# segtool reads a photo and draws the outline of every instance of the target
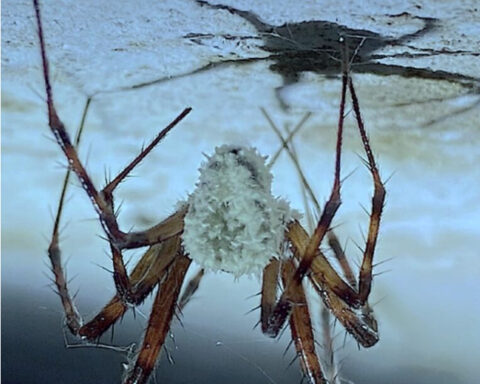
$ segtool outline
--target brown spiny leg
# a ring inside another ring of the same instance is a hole
[[[321,383],[326,384],[327,382],[324,378],[315,348],[315,342],[309,309],[304,290],[303,285],[298,284],[291,297],[293,305],[289,321],[292,337],[300,362],[303,373],[310,383],[317,384]],[[291,259],[286,261],[282,265],[282,280],[285,287],[294,279],[295,269],[295,265]]]
[[[99,216],[101,224],[109,241],[112,253],[114,272],[114,278],[117,289],[124,301],[129,302],[134,301],[135,294],[124,264],[121,250],[132,246],[128,233],[120,231],[115,214],[112,194],[114,190],[128,174],[166,135],[171,130],[192,110],[188,107],[182,112],[165,128],[157,136],[131,163],[100,192],[96,188],[77,154],[63,123],[58,116],[55,108],[49,73],[49,69],[44,40],[43,30],[38,0],[33,0],[37,23],[46,93],[49,125],[51,130],[64,153],[72,170],[76,173],[81,183]],[[135,247],[143,245],[152,245],[148,241],[150,237],[141,232],[133,233],[135,240]],[[177,219],[174,228],[181,232],[182,227],[178,225]],[[165,232],[172,232],[170,226]],[[180,233],[176,231],[173,235]]]
[[[146,297],[154,288],[159,283],[165,278],[168,269],[176,257],[180,243],[179,235],[160,244],[152,246],[147,250],[129,276],[132,284],[135,289],[135,297],[133,297],[133,305],[137,305],[144,301]],[[94,340],[98,338],[128,310],[129,306],[123,302],[118,292],[101,311],[90,321],[79,329],[78,335],[89,340]]]
[[[326,257],[320,249],[317,249],[317,252],[310,266],[310,271],[315,274],[317,279],[323,283],[321,284],[326,284],[339,296],[341,296],[346,303],[355,307],[358,307],[358,293],[348,284],[343,280],[332,266]],[[305,253],[306,247],[309,237],[306,231],[298,221],[293,221],[288,226],[286,235],[295,249]]]
[[[63,269],[59,244],[59,230],[65,198],[68,186],[71,170],[67,169],[62,188],[53,229],[52,238],[48,250],[50,260],[57,292],[61,299],[64,310],[67,326],[72,334],[83,337],[89,340],[94,340],[101,336],[113,323],[125,313],[128,308],[122,301],[118,294],[114,296],[106,306],[91,321],[84,325],[81,317],[76,308],[72,298],[69,293],[68,287]],[[130,276],[133,285],[136,289],[135,303],[139,304],[161,279],[175,255],[179,244],[178,236],[167,240],[163,243],[152,246],[147,250],[133,270]],[[75,147],[79,145],[91,99],[88,97],[84,110],[79,128],[75,140]]]
[[[66,318],[66,324],[73,335],[84,337],[89,340],[94,340],[101,336],[107,329],[125,313],[128,307],[117,293],[104,308],[90,321],[84,325],[81,317],[77,310],[69,292],[62,265],[61,254],[58,241],[58,225],[55,225],[54,232],[48,251],[54,275],[54,282],[58,293],[61,299]],[[163,243],[155,245],[149,248],[142,257],[131,273],[130,278],[136,292],[134,299],[134,304],[140,304],[160,280],[162,279],[175,256],[180,243],[179,236],[167,240]],[[61,215],[61,209],[64,194],[62,194],[61,202],[55,223],[59,223]]]
[[[332,291],[335,299],[329,299],[330,305],[338,299],[338,307],[343,307],[345,311],[344,326],[365,346],[373,345],[378,339],[376,332],[377,325],[367,301],[371,289],[373,256],[376,244],[385,196],[385,192],[364,127],[361,116],[359,104],[352,81],[348,73],[348,59],[345,51],[344,58],[339,122],[338,126],[334,183],[330,197],[326,203],[314,232],[310,237],[299,257],[299,265],[295,273],[293,281],[287,286],[269,319],[269,334],[275,336],[279,332],[291,309],[290,299],[293,292],[307,273],[312,272],[312,282],[319,282],[321,292],[325,292],[324,302]],[[339,249],[338,242],[334,236],[330,236],[330,244],[344,271],[350,285],[342,280],[318,249],[330,226],[333,218],[340,204],[340,174],[342,135],[346,94],[347,85],[350,92],[357,123],[362,141],[367,157],[367,162],[374,181],[374,191],[367,242],[364,253],[358,281],[358,291],[355,289],[357,285],[353,276],[351,269]],[[292,226],[290,226],[286,236],[294,243],[291,233]],[[355,308],[360,309],[360,314],[353,312]],[[342,311],[336,312],[341,316]]]
[[[152,245],[163,241],[179,234],[183,233],[183,220],[188,208],[186,205],[159,223],[144,231],[136,232],[130,232],[126,234],[126,240],[121,249],[127,249],[138,248],[147,245]]]
[[[285,139],[282,134],[265,109],[262,108],[261,110],[272,129],[278,137],[282,144],[269,164],[271,167],[275,161],[283,150],[285,149],[295,167],[303,188],[305,198],[308,196],[319,214],[321,210],[320,205],[308,182],[300,164],[292,141],[293,137],[302,126],[311,114],[306,114],[302,120],[298,124],[295,129],[289,132]],[[338,239],[333,230],[331,229],[327,232],[328,243],[340,265],[341,268],[351,288],[357,289],[357,282],[352,270]],[[337,273],[329,264],[324,262],[326,268],[332,279],[336,282],[335,286],[340,286],[346,292],[345,296],[352,297],[353,292],[343,283]],[[319,254],[326,262],[326,259],[322,253]]]
[[[308,306],[302,284],[299,284],[296,289],[292,291],[291,302],[292,307],[289,322],[293,341],[300,360],[302,371],[312,384],[327,383],[324,379],[315,349],[315,344]],[[272,313],[275,307],[277,296],[278,281],[281,275],[284,288],[292,281],[295,271],[295,266],[292,260],[281,262],[277,259],[273,259],[264,269],[261,296],[261,320],[262,332],[268,335],[271,330],[270,323]]]
[[[334,383],[338,382],[339,368],[336,362],[334,339],[332,335],[333,329],[330,318],[331,314],[328,308],[323,304],[320,310],[322,337],[322,344],[321,353],[323,359],[317,354],[318,360],[322,361],[321,367],[323,372],[323,376],[327,383]],[[310,201],[317,215],[320,216],[321,209],[317,199],[313,192],[300,164],[295,146],[293,140],[288,140],[288,145],[283,147],[288,153],[295,167],[302,186],[301,190],[305,208],[305,218],[308,227],[313,229],[315,222],[310,207]],[[332,229],[327,234],[330,245],[332,239],[337,242],[338,248],[334,249],[334,253],[343,269],[344,276],[348,276],[348,271],[344,267],[351,269],[340,246],[337,238]],[[288,139],[292,136],[292,132],[285,126],[285,130]],[[277,134],[282,142],[287,143],[278,129]],[[351,286],[356,287],[356,282]],[[291,313],[293,317],[294,308]],[[343,263],[341,261],[343,255]]]
[[[309,272],[312,263],[318,254],[318,250],[321,242],[329,229],[334,216],[341,203],[340,196],[340,173],[344,115],[346,93],[348,78],[347,70],[345,70],[342,77],[342,87],[337,137],[334,182],[330,196],[325,205],[320,218],[296,270],[293,279],[286,287],[275,307],[268,321],[268,329],[267,334],[273,337],[277,336],[291,310],[291,297],[298,288],[302,281],[304,276]]]
[[[61,252],[59,248],[59,234],[60,222],[63,210],[66,194],[68,187],[72,169],[68,168],[65,175],[57,209],[57,212],[53,228],[51,241],[48,250],[48,254],[51,264],[51,269],[54,275],[54,282],[56,286],[56,290],[62,302],[66,319],[66,323],[71,332],[76,334],[81,326],[82,322],[81,317],[76,308],[72,298],[69,293],[65,276],[61,260]],[[85,121],[91,101],[91,97],[89,97],[86,102],[82,116],[81,122],[74,141],[76,148],[79,145],[83,131]]]
[[[159,286],[153,305],[144,339],[134,366],[127,374],[123,384],[139,384],[146,383],[155,365],[159,353],[170,327],[171,321],[174,315],[180,291],[191,260],[182,254],[178,254],[165,279]]]
[[[322,252],[319,252],[319,256],[323,265],[327,277],[331,282],[331,286],[337,289],[347,299],[352,298],[351,305],[357,305],[353,302],[357,300],[357,295],[354,291],[357,287],[357,283],[355,277],[341,246],[339,240],[331,228],[327,234],[329,245],[338,261],[347,280],[350,287],[343,281],[335,270],[331,266]],[[293,136],[303,124],[309,114],[304,117],[293,131],[289,132],[287,138],[284,138],[281,132],[271,118],[263,108],[261,110],[274,132],[275,132],[282,144],[281,148],[278,150],[270,163],[272,165],[282,150],[286,150],[295,167],[303,188],[305,198],[309,197],[317,212],[320,213],[321,211],[320,205],[307,180],[298,159],[292,140]],[[288,235],[295,236],[295,233],[288,233]]]
[[[269,165],[269,166],[273,165],[275,161],[283,150],[286,150],[295,167],[304,191],[311,200],[317,212],[320,213],[321,211],[320,205],[308,182],[296,155],[292,140],[294,136],[311,114],[306,114],[304,117],[292,131],[288,132],[288,136],[285,139],[282,134],[265,109],[262,108],[261,110],[272,129],[278,137],[282,144],[282,145],[273,157]],[[337,237],[331,228],[327,235],[329,245],[338,261],[347,280],[351,287],[356,289],[357,285],[355,277]],[[330,269],[329,274],[336,274],[336,271]]]
[[[380,222],[384,204],[386,192],[377,167],[362,120],[359,103],[354,87],[352,79],[350,77],[348,84],[352,100],[353,107],[359,131],[367,158],[368,166],[374,182],[374,193],[372,199],[372,204],[369,227],[366,245],[364,252],[359,278],[359,299],[362,304],[366,302],[371,291],[372,275],[373,258],[379,230]]]
[[[366,347],[372,346],[378,341],[377,324],[373,314],[367,304],[361,307],[359,312],[345,300],[342,292],[329,277],[329,270],[323,262],[324,258],[319,256],[314,259],[312,263],[309,278],[325,304],[344,327],[360,344]],[[294,222],[289,227],[289,237],[292,242],[294,254],[295,258],[300,261],[303,254],[304,254],[309,241],[309,237],[307,233],[298,222]]]

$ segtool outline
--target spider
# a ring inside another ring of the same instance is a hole
[[[204,270],[221,270],[238,276],[262,272],[261,305],[261,331],[274,339],[288,322],[304,375],[312,383],[326,383],[316,351],[312,324],[304,286],[308,282],[319,294],[325,305],[352,336],[365,348],[378,342],[377,323],[368,302],[372,281],[372,264],[386,192],[378,171],[361,117],[359,103],[348,69],[348,60],[344,60],[338,125],[333,187],[311,236],[300,224],[298,215],[284,200],[273,197],[271,191],[272,177],[263,157],[254,149],[227,145],[218,147],[202,166],[199,181],[194,192],[178,208],[174,214],[147,230],[136,232],[124,232],[119,227],[115,213],[113,192],[132,170],[192,109],[186,108],[122,171],[101,190],[96,188],[78,156],[76,149],[56,111],[52,92],[38,0],[33,0],[37,24],[50,128],[69,163],[48,253],[56,287],[64,309],[66,326],[72,334],[86,341],[95,341],[131,307],[138,305],[158,286],[144,338],[133,363],[127,368],[123,380],[125,384],[147,383],[178,308],[182,308],[197,289]],[[69,292],[62,265],[58,234],[58,227],[70,169],[78,176],[98,215],[111,251],[116,294],[93,319],[84,324]],[[369,228],[358,280],[354,275],[331,229],[331,223],[340,205],[342,137],[347,89],[350,94],[356,119],[374,186]],[[132,271],[128,274],[122,255],[123,250],[149,246]],[[346,282],[329,262],[319,246],[326,237],[342,269]],[[188,283],[180,296],[186,273],[193,260],[201,266],[200,272]],[[277,295],[280,281],[284,289]]]

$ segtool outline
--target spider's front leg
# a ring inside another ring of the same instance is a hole
[[[113,191],[125,178],[166,135],[174,127],[192,110],[188,107],[182,112],[165,128],[157,136],[130,164],[101,191],[97,190],[80,159],[63,123],[60,119],[55,108],[49,73],[49,67],[46,52],[40,10],[38,0],[33,0],[38,30],[47,103],[49,126],[63,152],[68,160],[69,166],[76,174],[89,197],[99,217],[100,221],[109,241],[112,254],[115,284],[120,295],[125,302],[134,303],[137,295],[126,270],[122,255],[123,249],[155,244],[180,233],[183,227],[183,216],[185,212],[180,211],[173,215],[162,223],[144,232],[126,233],[120,230],[114,210]],[[76,317],[74,308],[70,309],[71,316]]]

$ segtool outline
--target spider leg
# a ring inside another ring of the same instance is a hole
[[[310,314],[303,286],[302,284],[296,286],[292,299],[294,303],[289,320],[292,338],[294,342],[297,353],[300,358],[301,367],[304,374],[310,383],[319,384],[328,384],[323,374],[315,348],[315,343]],[[291,259],[282,264],[282,281],[285,286],[293,279],[295,271],[295,266]]]
[[[309,240],[292,280],[286,287],[275,307],[274,311],[270,317],[268,326],[269,331],[266,333],[273,337],[277,336],[291,310],[291,299],[304,277],[310,270],[312,264],[316,258],[320,244],[329,229],[334,216],[341,203],[340,196],[340,176],[341,154],[345,103],[348,78],[348,73],[344,69],[342,79],[342,87],[337,137],[334,182],[330,196],[325,205],[319,220],[313,233]],[[347,284],[343,282],[336,272],[335,273],[339,282],[342,281],[344,288],[352,291],[354,299],[357,293]],[[330,270],[334,271],[331,265]]]
[[[331,266],[324,255],[320,251],[319,255],[329,280],[334,283],[330,285],[338,288],[338,294],[342,293],[345,298],[352,298],[351,304],[355,304],[357,300],[357,294],[355,290],[357,287],[357,282],[352,270],[345,255],[338,239],[334,232],[330,230],[327,235],[329,244],[335,255],[350,286],[344,283],[338,274]],[[297,126],[294,130],[290,132],[287,138],[285,139],[273,121],[263,108],[261,110],[271,127],[277,135],[282,143],[282,147],[277,152],[270,164],[272,164],[281,151],[285,149],[290,157],[296,169],[303,186],[304,190],[310,197],[317,211],[320,213],[321,209],[317,199],[307,180],[298,160],[293,144],[290,142],[296,132],[303,124],[305,120],[309,116],[308,113]],[[291,234],[291,241],[295,242],[295,234]]]
[[[84,166],[80,160],[63,123],[58,116],[55,107],[49,73],[49,66],[47,58],[40,12],[38,0],[33,0],[38,30],[42,62],[43,74],[47,99],[48,117],[50,128],[63,152],[68,160],[70,168],[76,173],[84,189],[88,195],[98,215],[102,226],[107,236],[111,246],[114,271],[114,278],[117,289],[125,301],[129,302],[134,295],[124,263],[121,251],[128,243],[127,234],[120,230],[115,214],[112,193],[115,188],[129,173],[158,143],[166,134],[170,130],[188,114],[191,109],[187,108],[154,139],[152,143],[148,146],[103,190],[99,192],[94,185]],[[72,326],[75,326],[75,311],[72,307],[70,311],[72,318]],[[137,241],[136,246],[139,246]]]
[[[329,279],[329,270],[323,262],[324,256],[314,258],[311,267],[311,272],[308,276],[314,288],[320,295],[325,304],[344,327],[359,343],[365,347],[373,346],[378,340],[377,324],[372,312],[367,304],[357,308],[350,305],[344,298],[343,293],[337,293],[338,290],[333,281]],[[309,241],[309,237],[306,231],[297,222],[290,226],[295,229],[295,236],[290,238],[296,239],[292,243],[295,258],[300,261],[306,250],[307,245]]]
[[[125,241],[119,245],[121,249],[130,249],[159,243],[169,238],[177,235],[183,232],[183,220],[188,208],[186,205],[159,223],[146,230],[138,232],[130,232],[126,234]]]
[[[368,165],[374,179],[374,195],[372,199],[372,207],[368,237],[358,283],[355,278],[336,236],[330,232],[328,237],[329,244],[340,264],[349,283],[345,284],[319,249],[309,266],[310,273],[309,277],[314,287],[320,294],[325,304],[343,325],[348,332],[352,334],[358,342],[367,348],[378,341],[377,324],[367,300],[370,292],[372,279],[372,263],[385,196],[385,190],[378,171],[361,118],[359,104],[352,81],[347,74],[347,80],[361,137],[367,156]],[[298,222],[294,222],[289,226],[287,235],[292,243],[297,258],[301,265],[308,253],[308,247],[312,240]]]
[[[50,245],[48,253],[52,264],[52,270],[54,273],[57,291],[61,299],[66,318],[66,324],[72,334],[90,340],[94,340],[99,337],[128,310],[129,306],[123,302],[121,296],[117,293],[101,311],[90,321],[84,325],[81,317],[69,293],[61,261],[61,253],[58,242],[58,234],[56,231]],[[132,298],[134,305],[139,305],[165,275],[176,254],[180,241],[177,237],[151,247],[147,250],[130,274],[130,278],[135,289],[135,294]]]
[[[133,270],[130,275],[130,279],[134,288],[135,295],[132,298],[133,305],[139,305],[154,288],[158,284],[164,279],[170,266],[176,257],[179,244],[179,238],[177,237],[151,247],[147,250]],[[97,315],[90,321],[79,329],[78,335],[89,340],[94,340],[98,338],[126,312],[131,307],[122,300],[121,296],[117,293]]]
[[[51,262],[51,269],[54,275],[54,281],[63,306],[66,319],[66,323],[71,332],[76,334],[81,326],[82,322],[81,316],[76,308],[72,298],[69,293],[61,261],[61,253],[59,247],[59,235],[60,221],[63,210],[65,198],[72,169],[68,168],[65,175],[63,183],[52,233],[51,241],[47,252]],[[83,131],[85,121],[91,101],[91,97],[89,97],[86,102],[82,116],[81,122],[74,141],[76,147],[79,145]]]
[[[280,131],[266,111],[262,108],[261,110],[269,123],[272,129],[276,134],[283,145],[276,153],[269,165],[270,167],[284,148],[290,157],[300,179],[305,192],[308,194],[317,211],[321,211],[320,205],[307,180],[300,164],[293,145],[291,141],[294,135],[301,127],[305,121],[309,117],[308,113],[298,124],[293,131],[289,132],[287,138],[284,138]],[[350,286],[355,289],[357,288],[357,282],[352,270],[345,255],[338,239],[334,232],[330,229],[327,234],[329,246],[333,251]],[[347,292],[345,296],[356,298],[356,293],[343,283],[335,270],[330,265],[322,253],[320,253],[323,263],[326,267],[328,273],[335,282],[334,286],[339,286],[342,291]]]
[[[290,313],[289,323],[294,344],[300,360],[302,371],[311,383],[319,383],[326,384],[315,349],[315,344],[312,326],[307,302],[302,284],[298,284],[292,292],[291,301],[291,309],[283,308]],[[291,259],[284,262],[274,258],[264,269],[261,296],[261,318],[262,332],[270,336],[276,336],[279,332],[273,333],[272,324],[272,320],[275,318],[274,311],[279,309],[276,306],[278,282],[281,275],[284,287],[288,286],[292,280],[296,269]]]
[[[344,318],[340,317],[344,324],[361,344],[365,346],[374,344],[378,339],[376,321],[368,304],[360,305],[358,298],[358,285],[355,276],[337,237],[331,229],[327,234],[328,238],[328,243],[339,263],[348,284],[344,282],[330,264],[321,250],[318,250],[318,254],[313,260],[309,277],[318,292],[323,285],[328,292],[321,295],[325,302],[331,295],[336,295],[325,303],[332,312],[332,301],[335,315],[341,316],[343,312],[347,314]],[[309,239],[308,234],[297,221],[289,225],[287,236],[292,244],[294,253],[299,261]],[[301,167],[297,165],[297,170],[300,176],[305,192],[309,194],[318,211],[320,211],[320,207],[303,174]],[[294,164],[298,164],[295,149],[292,142],[286,149],[292,159]],[[358,312],[353,311],[337,299],[339,297],[353,307],[358,308]]]
[[[91,321],[84,325],[80,315],[69,292],[61,260],[61,251],[59,245],[59,229],[71,169],[68,169],[65,176],[60,197],[53,229],[52,238],[47,252],[51,262],[51,268],[54,275],[54,282],[63,305],[67,326],[72,334],[92,340],[97,339],[119,318],[125,313],[128,307],[121,299],[117,293],[106,306]],[[140,303],[162,278],[173,259],[178,245],[178,239],[173,239],[162,244],[155,245],[148,249],[134,268],[130,276],[132,283],[136,288],[136,294],[134,300],[136,304]],[[84,110],[80,126],[75,139],[75,146],[79,145],[84,126],[85,120],[91,100],[88,97]]]
[[[347,64],[343,63],[342,88],[337,136],[336,156],[334,182],[330,197],[327,201],[312,236],[308,237],[298,222],[291,223],[286,233],[293,245],[299,264],[291,281],[286,285],[285,289],[269,317],[266,325],[267,333],[274,338],[279,332],[292,309],[292,297],[306,274],[310,272],[310,280],[317,286],[327,307],[336,315],[346,328],[363,346],[371,346],[378,341],[377,325],[367,301],[371,288],[373,255],[376,243],[385,194],[385,190],[381,181],[361,118],[358,100],[352,82],[349,77]],[[330,236],[330,244],[343,269],[351,285],[344,282],[319,249],[321,243],[330,227],[333,218],[340,205],[340,175],[341,153],[344,114],[347,85],[350,91],[361,137],[367,156],[368,164],[374,180],[374,195],[372,199],[372,210],[368,237],[358,283],[358,292],[354,289],[357,285],[352,272],[335,237]],[[358,313],[353,309],[359,309]]]
[[[310,265],[310,273],[316,276],[316,278],[324,285],[328,285],[338,296],[342,297],[345,302],[355,307],[359,307],[358,298],[358,293],[348,284],[344,281],[333,267],[320,249],[318,249]],[[301,252],[306,252],[306,248],[309,240],[309,237],[306,231],[297,220],[291,223],[290,223],[287,229],[287,236],[293,246],[296,253],[304,254]]]
[[[157,294],[154,301],[148,325],[143,342],[134,365],[127,375],[123,382],[125,384],[139,384],[146,383],[155,365],[159,353],[170,327],[170,324],[174,315],[181,287],[183,283],[186,273],[191,262],[189,258],[183,255],[178,255],[173,265],[169,270],[165,279],[159,286]]]
[[[173,128],[191,111],[191,108],[185,108],[180,115],[179,115],[153,139],[151,143],[142,150],[139,155],[134,158],[118,175],[103,188],[102,193],[106,196],[111,196],[113,192],[116,188],[141,161],[148,155]]]
[[[48,250],[48,254],[51,264],[51,269],[54,275],[54,282],[59,296],[61,300],[65,315],[65,319],[67,326],[72,333],[76,336],[83,323],[82,319],[69,292],[61,260],[61,253],[58,244],[58,232],[56,232],[53,237]]]
[[[346,91],[348,79],[348,73],[344,69],[342,77],[342,86],[337,135],[336,153],[334,177],[334,182],[330,196],[325,205],[316,227],[308,243],[304,254],[295,273],[294,279],[299,283],[308,271],[316,255],[321,242],[329,229],[334,216],[341,204],[340,189],[341,184],[340,180],[341,158],[343,134],[344,113],[345,107]]]
[[[372,199],[372,204],[368,234],[366,245],[364,252],[359,278],[359,297],[361,304],[365,303],[368,298],[371,289],[372,277],[372,268],[373,258],[379,230],[380,222],[384,204],[386,192],[377,167],[362,120],[359,103],[354,87],[352,79],[350,78],[348,84],[357,123],[364,148],[367,156],[368,166],[374,182],[374,193]]]
[[[298,160],[292,140],[294,136],[311,114],[306,114],[302,120],[298,124],[288,135],[285,139],[282,134],[264,108],[260,109],[269,123],[273,131],[275,132],[282,144],[281,148],[277,151],[269,164],[270,167],[280,155],[281,151],[285,149],[290,157],[300,179],[305,192],[308,194],[318,213],[321,211],[320,205],[309,183],[306,178],[301,166]],[[352,270],[345,255],[338,239],[338,238],[331,228],[327,235],[330,248],[333,250],[334,254],[337,259],[348,282],[352,288],[357,288],[357,282]],[[336,274],[335,270],[330,270],[330,273]]]

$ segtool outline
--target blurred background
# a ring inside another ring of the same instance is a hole
[[[379,323],[380,342],[369,350],[359,349],[338,323],[333,329],[341,378],[354,383],[477,383],[479,375],[480,269],[479,239],[480,205],[480,94],[479,89],[480,11],[475,1],[452,2],[417,1],[365,2],[303,1],[224,1],[220,6],[191,0],[152,2],[62,1],[42,3],[43,20],[56,104],[62,119],[72,134],[78,127],[87,97],[93,95],[80,154],[97,186],[123,168],[151,138],[188,105],[194,109],[119,189],[116,202],[122,202],[120,221],[123,228],[145,229],[174,211],[175,204],[193,191],[202,157],[223,143],[255,146],[261,154],[273,156],[281,144],[259,109],[263,107],[280,129],[295,127],[309,111],[313,113],[293,140],[301,166],[321,203],[329,196],[333,177],[334,147],[340,95],[338,36],[346,37],[353,59],[352,70],[362,112],[388,193],[376,255],[377,265],[371,300]],[[49,285],[50,273],[46,253],[66,163],[48,128],[35,21],[31,2],[6,0],[2,5],[2,374],[3,383],[119,383],[126,352],[94,348],[65,348],[60,301]],[[156,371],[157,382],[184,383],[220,382],[299,383],[301,376],[292,348],[284,355],[290,336],[287,330],[278,341],[264,337],[256,327],[260,311],[247,312],[259,304],[260,278],[246,276],[237,280],[225,273],[208,273],[180,322],[176,321]],[[90,202],[76,180],[71,182],[63,224],[61,244],[72,292],[76,292],[79,311],[89,320],[115,292],[110,274],[99,266],[112,268],[104,240]],[[372,189],[371,177],[359,157],[363,155],[352,113],[348,113],[345,137],[343,174],[343,204],[333,224],[354,265],[361,263],[360,247],[367,229]],[[287,198],[297,210],[305,211],[298,175],[286,152],[273,165],[274,194]],[[148,299],[135,316],[129,315],[102,342],[125,347],[140,340],[152,302]],[[321,340],[318,296],[310,296],[319,344]],[[128,256],[134,258],[142,254],[139,249]]]

